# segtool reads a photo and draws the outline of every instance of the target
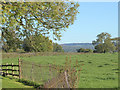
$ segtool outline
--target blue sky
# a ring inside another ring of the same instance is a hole
[[[102,32],[106,32],[112,35],[112,37],[117,37],[118,35],[118,3],[116,2],[79,2],[80,5],[79,10],[79,12],[81,13],[77,14],[77,17],[73,25],[71,25],[68,29],[67,28],[65,32],[62,32],[62,37],[60,41],[54,41],[60,44],[67,43],[90,43],[97,38],[95,37]]]

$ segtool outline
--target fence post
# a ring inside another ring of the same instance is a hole
[[[49,70],[50,78],[53,78],[51,68],[51,64],[49,64]]]
[[[34,76],[33,69],[34,71],[33,66],[34,64],[32,62],[32,66],[31,75],[33,83],[34,81],[34,77],[33,74]]]
[[[19,57],[18,61],[19,67],[19,79],[21,79],[21,61]]]
[[[65,71],[65,80],[67,84],[68,87],[66,88],[70,88],[69,82],[68,81],[68,77],[67,73],[69,72]]]
[[[8,63],[6,63],[6,75],[8,75]]]
[[[0,66],[0,75],[2,75],[2,63]]]
[[[66,71],[68,68],[68,57],[66,57],[65,68]]]
[[[14,71],[13,63],[11,63],[12,67],[12,76],[14,76],[14,72],[13,69]]]

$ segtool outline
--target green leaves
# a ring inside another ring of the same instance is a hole
[[[61,36],[62,37],[61,33],[63,30],[64,32],[66,28],[70,28],[68,27],[73,24],[77,13],[78,13],[78,7],[79,7],[78,3],[64,2],[23,2],[0,2],[1,13],[2,13],[1,19],[2,23],[0,24],[2,33],[4,48],[6,50],[10,50],[18,48],[21,46],[22,40],[24,40],[25,39],[25,45],[29,45],[26,47],[31,49],[29,50],[38,51],[48,51],[53,49],[51,43],[52,43],[48,38],[46,39],[43,35],[48,36],[53,32],[53,39],[56,40],[60,40]],[[40,37],[39,35],[34,37],[34,35],[38,35],[35,33],[42,34]],[[24,38],[26,38],[26,36],[29,40],[28,41]],[[13,43],[14,42],[16,43]],[[40,48],[41,47],[43,48]]]
[[[28,52],[33,52],[31,51],[36,52],[40,52],[53,51],[53,47],[51,39],[50,41],[49,38],[44,36],[40,34],[35,34],[37,35],[33,35],[25,39],[24,42],[23,46],[24,50]]]
[[[63,47],[57,44],[58,43],[53,43],[53,52],[64,52],[63,48],[61,48]]]
[[[102,53],[108,52],[112,52],[115,51],[115,46],[112,42],[110,37],[112,36],[108,33],[103,33],[105,32],[102,33],[97,35],[98,39],[97,37],[96,41],[92,41],[92,43],[95,47],[96,51]]]
[[[79,7],[78,3],[62,2],[26,2],[22,3],[18,2],[8,2],[6,3],[1,3],[3,12],[3,23],[7,25],[8,27],[8,28],[13,26],[16,27],[18,25],[20,25],[20,33],[22,33],[26,28],[29,31],[34,33],[34,31],[33,29],[37,28],[35,27],[40,27],[35,30],[38,30],[38,32],[41,27],[44,28],[44,31],[48,31],[55,30],[59,28],[59,31],[63,31],[61,30],[69,27],[67,26],[73,24],[74,20],[75,16],[76,18],[76,13],[74,12],[78,12],[77,8]],[[54,35],[55,38],[60,38],[59,35]],[[29,24],[30,29],[26,26]],[[7,20],[4,19],[7,18]],[[59,34],[58,32],[57,34]],[[48,23],[45,23],[46,22]]]
[[[8,29],[2,28],[3,29],[2,34],[3,47],[2,47],[4,51],[8,52],[11,51],[16,51],[17,48],[20,48],[21,43],[22,43],[18,37],[19,35],[14,33],[16,32],[13,30],[11,30],[7,28]]]

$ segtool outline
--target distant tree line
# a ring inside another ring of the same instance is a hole
[[[109,52],[113,53],[114,52],[118,52],[120,49],[118,47],[120,46],[119,42],[120,38],[116,38],[112,39],[110,34],[108,33],[102,32],[102,33],[97,35],[97,39],[93,41],[92,42],[93,46],[94,44],[95,49],[94,50],[81,48],[76,50],[78,51],[76,52],[82,52],[86,53],[90,52],[99,53],[104,53]]]
[[[51,40],[47,37],[46,37],[41,34],[34,34],[36,35],[32,35],[28,37],[27,37],[23,40],[18,39],[20,38],[11,38],[13,37],[8,38],[9,40],[5,43],[3,44],[2,49],[3,51],[8,52],[18,52],[16,51],[22,52],[20,51],[25,52],[62,52],[64,51],[62,47],[58,44],[57,43],[53,43],[52,40]]]

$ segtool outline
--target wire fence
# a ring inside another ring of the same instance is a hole
[[[23,79],[35,82],[39,84],[42,84],[44,88],[75,88],[75,85],[78,80],[79,79],[78,74],[80,71],[81,70],[77,71],[74,67],[71,67],[70,63],[71,61],[69,63],[67,59],[65,65],[66,66],[63,66],[51,64],[46,65],[34,63],[35,62],[30,62],[23,60],[19,61],[21,62],[20,67],[21,68],[20,72],[21,70],[20,74],[21,79]]]
[[[35,63],[22,60],[21,63],[21,78],[26,79],[31,81],[31,80],[36,82],[39,83],[43,83],[51,79],[59,74],[59,69],[61,69],[57,67],[57,66],[49,64],[50,65],[45,65],[37,64]]]

